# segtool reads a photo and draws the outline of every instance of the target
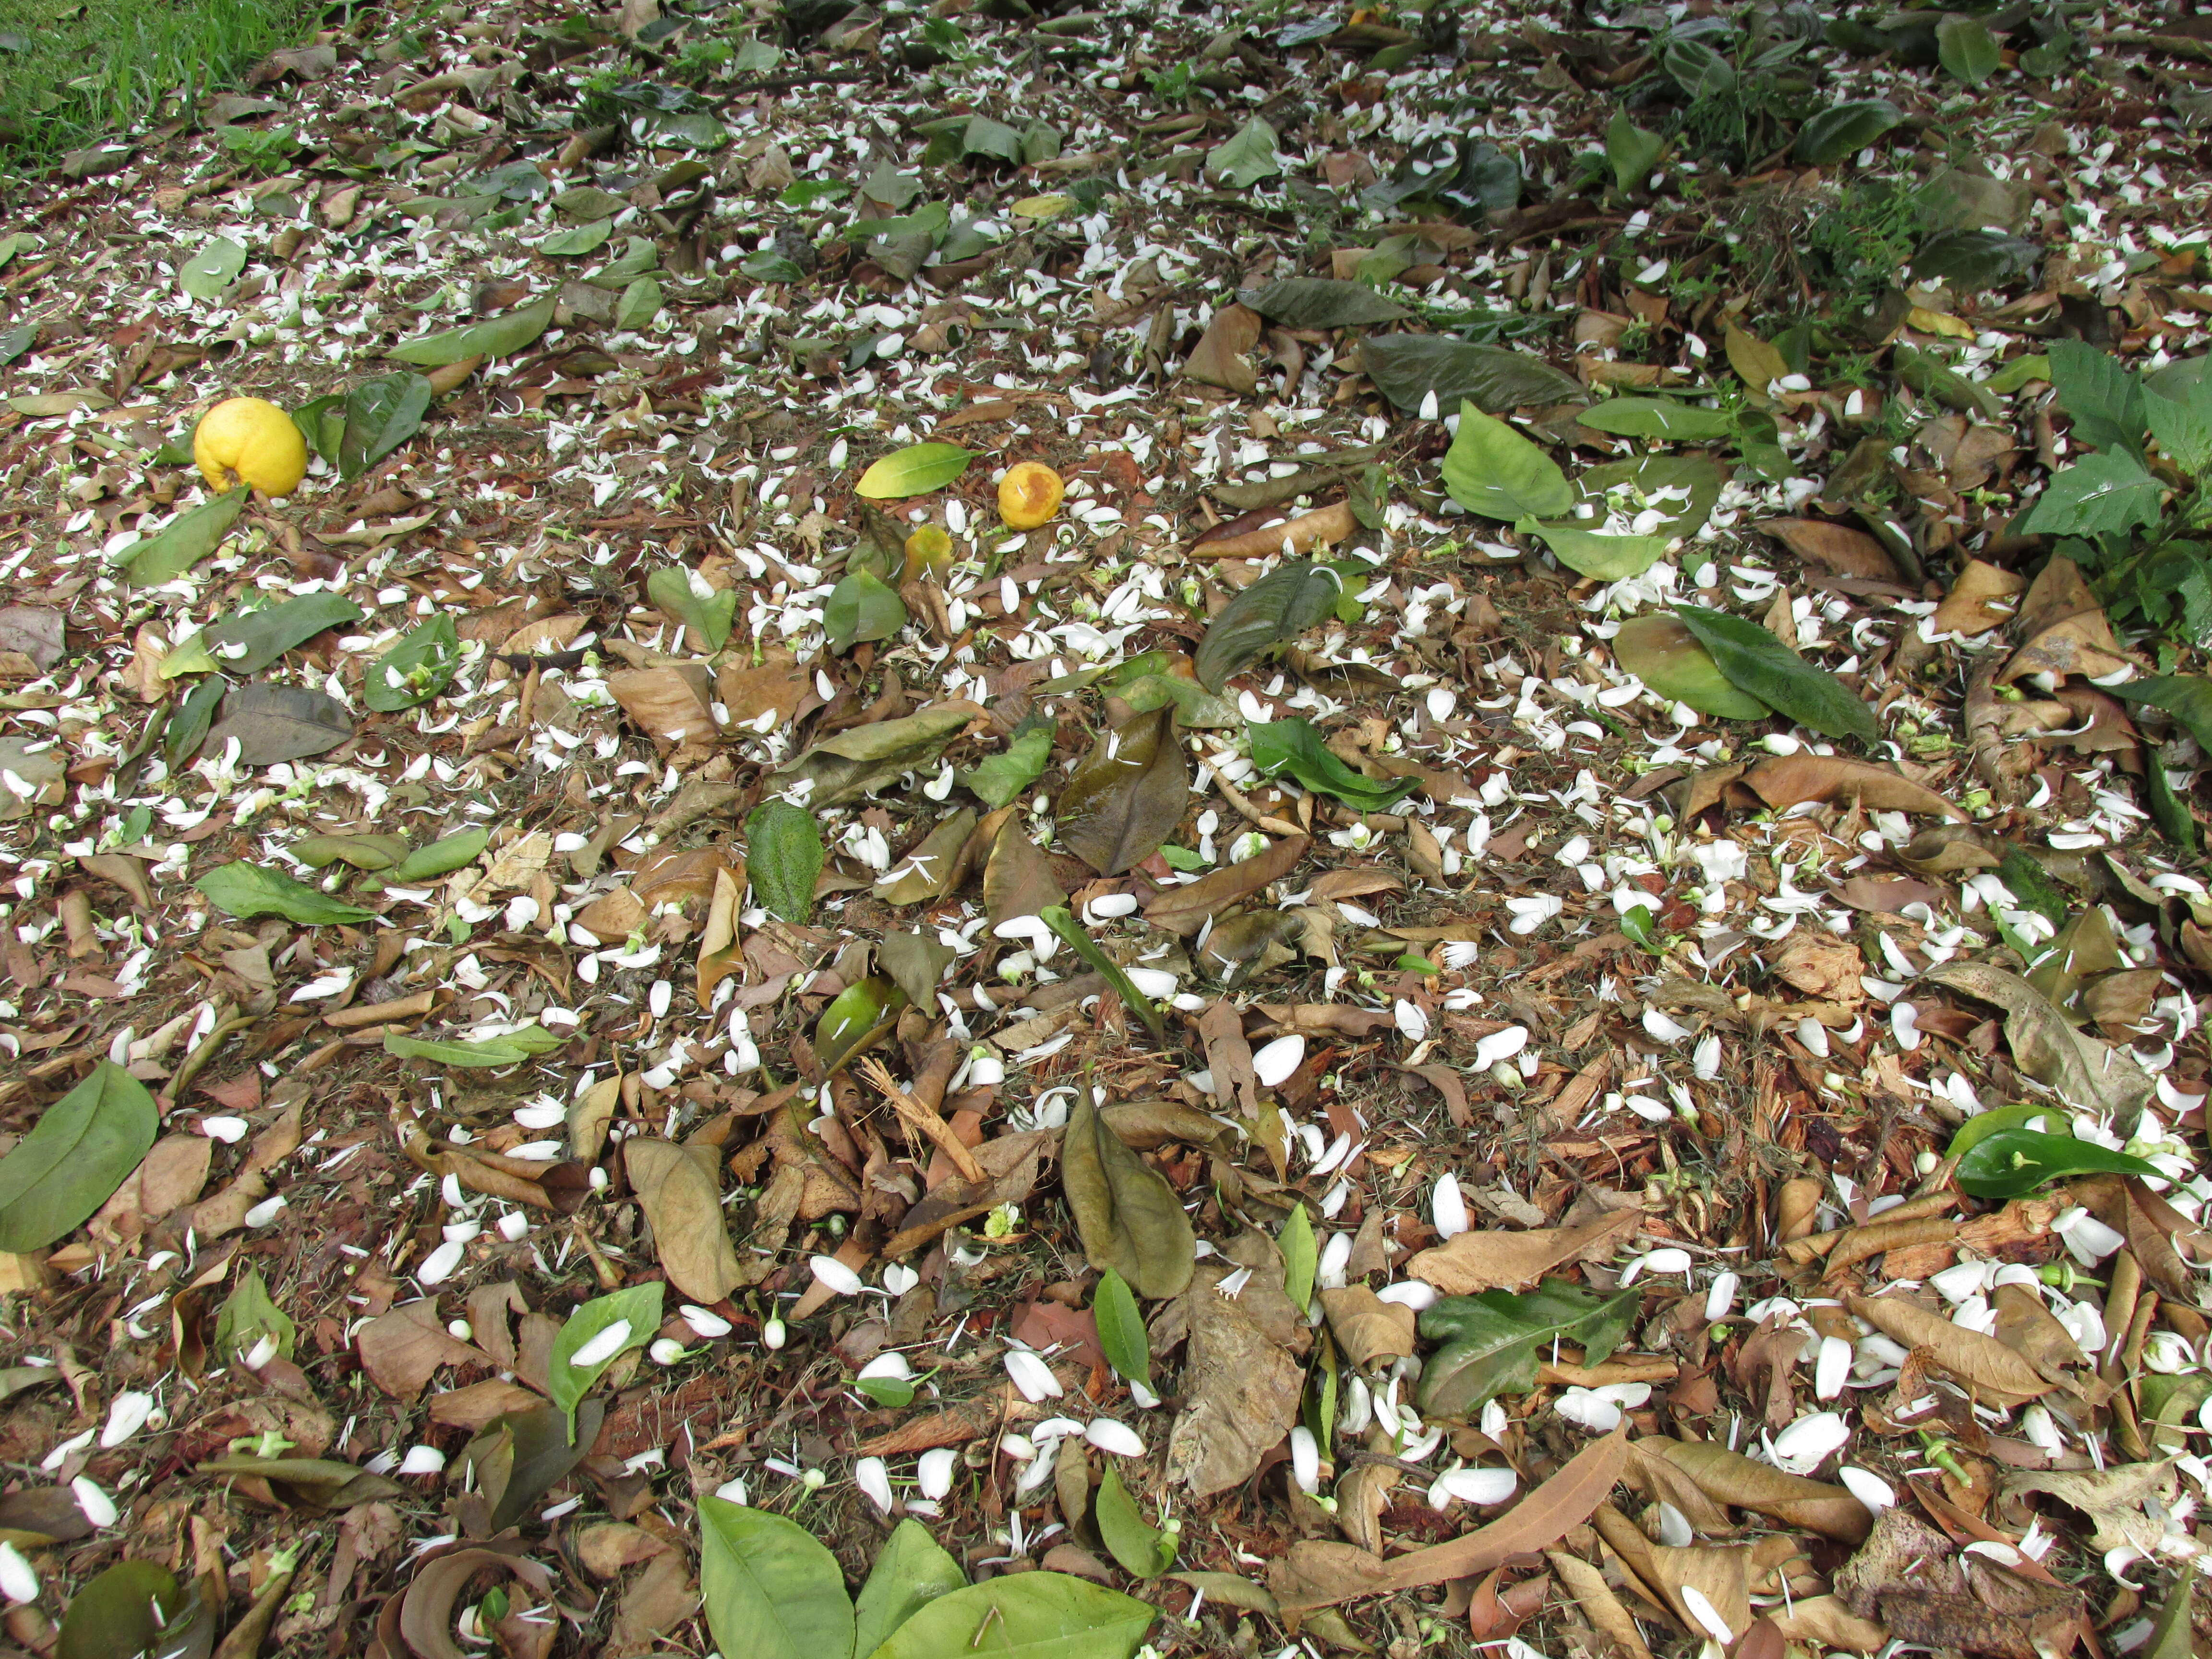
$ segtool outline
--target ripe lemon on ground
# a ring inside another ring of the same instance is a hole
[[[1064,495],[1064,481],[1054,469],[1037,462],[1022,462],[1011,468],[998,487],[998,503],[1001,520],[1010,529],[1026,530],[1040,526],[1050,520],[1059,509]]]
[[[272,403],[255,397],[230,398],[208,411],[199,422],[193,435],[193,459],[211,486],[221,492],[243,483],[271,497],[288,495],[305,477],[308,459],[305,441],[289,413]]]

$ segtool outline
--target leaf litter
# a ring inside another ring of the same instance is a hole
[[[2211,1398],[2201,1002],[2212,933],[2198,814],[2212,597],[2200,531],[2212,435],[2196,144],[2205,45],[2187,18],[1704,9],[1501,21],[1480,12],[645,4],[608,16],[389,8],[337,18],[205,116],[10,187],[0,352],[0,1209],[8,1639],[30,1651],[790,1652],[1522,1652],[2195,1651]],[[212,495],[183,464],[199,412],[245,392],[283,401],[313,458],[293,496]]]

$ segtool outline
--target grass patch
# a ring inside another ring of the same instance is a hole
[[[47,161],[66,150],[191,106],[270,52],[297,41],[319,8],[310,0],[0,0],[0,166],[18,169]]]

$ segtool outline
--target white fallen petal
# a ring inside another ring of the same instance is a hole
[[[912,1366],[904,1353],[890,1351],[868,1362],[857,1374],[859,1380],[892,1379],[903,1381],[912,1379],[913,1374]]]
[[[678,1310],[681,1316],[696,1334],[703,1339],[712,1339],[727,1335],[732,1328],[729,1321],[705,1308],[686,1304]]]
[[[1252,1064],[1255,1077],[1262,1086],[1274,1088],[1285,1081],[1296,1072],[1304,1055],[1305,1043],[1304,1036],[1294,1035],[1278,1038],[1264,1045],[1252,1054]]]
[[[410,1447],[395,1472],[402,1476],[416,1476],[438,1474],[444,1470],[447,1460],[445,1453],[434,1447],[424,1445]]]
[[[1447,1171],[1437,1179],[1432,1198],[1432,1213],[1435,1229],[1440,1238],[1446,1240],[1471,1230],[1472,1222],[1459,1183],[1454,1173]]]
[[[1740,1287],[1740,1276],[1733,1272],[1724,1271],[1717,1277],[1709,1289],[1705,1309],[1705,1316],[1710,1322],[1717,1322],[1727,1317],[1732,1310]]]
[[[217,1115],[202,1118],[198,1125],[203,1134],[225,1144],[234,1144],[244,1137],[250,1127],[245,1119],[232,1115]]]
[[[1510,1026],[1479,1039],[1471,1069],[1478,1073],[1486,1072],[1500,1061],[1517,1055],[1527,1045],[1530,1035],[1526,1027]]]
[[[1622,1412],[1618,1405],[1593,1390],[1579,1388],[1570,1388],[1554,1403],[1553,1409],[1558,1415],[1568,1421],[1595,1432],[1607,1433],[1618,1426],[1622,1419]]]
[[[32,1565],[11,1543],[0,1541],[0,1592],[12,1603],[27,1603],[36,1601],[40,1592],[40,1577]]]
[[[1311,1494],[1318,1490],[1320,1476],[1320,1460],[1318,1444],[1311,1431],[1300,1425],[1290,1431],[1290,1441],[1294,1478],[1301,1490]]]
[[[449,1239],[437,1245],[423,1260],[415,1274],[419,1282],[426,1286],[437,1285],[452,1276],[464,1259],[466,1245],[465,1242]]]
[[[1841,1393],[1850,1373],[1855,1353],[1854,1343],[1844,1338],[1832,1336],[1822,1339],[1818,1352],[1815,1374],[1815,1394],[1822,1401],[1832,1400]]]
[[[610,1362],[629,1344],[632,1328],[628,1320],[617,1320],[593,1335],[570,1356],[568,1363],[572,1369],[587,1369]]]
[[[1436,1304],[1441,1294],[1434,1286],[1419,1280],[1407,1280],[1389,1285],[1376,1294],[1379,1301],[1408,1307],[1419,1313]]]
[[[1011,1350],[1005,1356],[1005,1366],[1011,1378],[1027,1401],[1036,1404],[1048,1398],[1059,1398],[1064,1394],[1064,1389],[1044,1360],[1036,1353],[1026,1350]]]
[[[1133,1429],[1114,1419],[1098,1419],[1089,1424],[1085,1432],[1085,1437],[1089,1443],[1101,1450],[1115,1455],[1129,1457],[1143,1457],[1146,1450],[1144,1442]]]
[[[106,1492],[88,1477],[79,1476],[71,1481],[71,1492],[81,1510],[95,1528],[103,1528],[113,1525],[119,1516],[117,1506]]]
[[[1769,1445],[1776,1466],[1792,1474],[1808,1474],[1826,1458],[1848,1443],[1852,1435],[1849,1425],[1838,1412],[1813,1413],[1797,1419],[1771,1438]]]
[[[1693,1585],[1682,1585],[1680,1590],[1684,1607],[1712,1638],[1725,1647],[1734,1642],[1735,1634],[1707,1597]]]
[[[854,1483],[881,1513],[888,1514],[894,1504],[887,1466],[884,1459],[877,1456],[860,1459],[854,1468]]]
[[[1419,1042],[1427,1036],[1431,1024],[1428,1014],[1417,1005],[1401,999],[1395,1002],[1394,1022],[1398,1031],[1409,1041]]]
[[[884,1267],[882,1275],[883,1288],[893,1297],[903,1296],[920,1282],[919,1272],[902,1263],[893,1263]]]
[[[817,1254],[810,1257],[809,1264],[812,1275],[817,1281],[836,1295],[849,1297],[860,1295],[865,1287],[857,1272],[833,1256]]]
[[[1474,1468],[1449,1470],[1440,1475],[1431,1489],[1431,1500],[1433,1506],[1436,1490],[1441,1488],[1451,1498],[1473,1505],[1489,1505],[1504,1502],[1517,1489],[1517,1474],[1510,1468]]]
[[[138,1433],[150,1419],[155,1406],[154,1397],[143,1392],[127,1391],[118,1395],[112,1403],[106,1423],[100,1433],[99,1443],[102,1449],[112,1449]]]
[[[952,1447],[939,1447],[924,1453],[919,1460],[917,1473],[917,1486],[923,1498],[932,1501],[940,1500],[948,1495],[959,1457],[958,1449]]]
[[[1837,1478],[1868,1510],[1875,1511],[1894,1506],[1896,1500],[1894,1490],[1889,1483],[1869,1471],[1853,1465],[1842,1465],[1837,1471]]]

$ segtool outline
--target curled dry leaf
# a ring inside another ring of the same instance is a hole
[[[1231,903],[1249,897],[1295,870],[1310,842],[1302,836],[1280,839],[1249,859],[1217,869],[1191,884],[1162,890],[1146,903],[1144,913],[1147,922],[1188,939]]]
[[[1893,582],[1899,574],[1893,560],[1877,539],[1865,532],[1826,520],[1798,518],[1768,520],[1753,527],[1778,540],[1801,558],[1838,575]]]
[[[419,1659],[465,1659],[464,1651],[453,1638],[456,1605],[462,1593],[479,1575],[492,1572],[518,1579],[543,1596],[553,1594],[555,1577],[546,1567],[520,1554],[520,1546],[494,1546],[460,1549],[419,1565],[400,1604],[399,1631]]]
[[[716,1146],[687,1146],[669,1141],[633,1137],[623,1145],[624,1170],[651,1227],[655,1251],[672,1285],[691,1301],[711,1306],[746,1280],[723,1219]]]
[[[2006,1012],[2005,1034],[2016,1065],[2028,1075],[2054,1089],[2068,1104],[2107,1115],[2122,1135],[2131,1133],[2156,1086],[2124,1047],[2106,1042],[2075,1029],[2064,1015],[2019,975],[1981,962],[1948,962],[1929,969],[1927,980],[2002,1008]]]
[[[1849,1310],[1909,1349],[1924,1350],[1931,1368],[1972,1390],[1983,1404],[2009,1407],[2024,1404],[2051,1391],[2055,1385],[2042,1376],[2025,1358],[1993,1337],[1954,1324],[1938,1314],[1899,1297],[1869,1297],[1851,1292],[1845,1299]]]
[[[1097,1269],[1115,1269],[1139,1295],[1150,1298],[1174,1297],[1189,1283],[1195,1256],[1195,1237],[1180,1200],[1164,1178],[1132,1152],[1094,1109],[1083,1091],[1070,1113],[1062,1147],[1062,1184],[1090,1264]]]
[[[1184,366],[1184,373],[1190,378],[1243,397],[1256,390],[1257,376],[1247,356],[1258,343],[1265,325],[1260,314],[1241,304],[1232,303],[1217,309]]]
[[[1255,529],[1215,538],[1203,538],[1190,550],[1194,556],[1210,558],[1263,558],[1273,556],[1301,557],[1317,546],[1331,546],[1347,539],[1358,527],[1350,503],[1336,503]]]
[[[1967,815],[1958,806],[1890,768],[1845,757],[1802,753],[1705,769],[1682,785],[1682,816],[1692,818],[1716,804],[1750,811],[1764,806],[1778,811],[1808,802],[1856,803],[1868,810],[1896,811],[1964,820]]]
[[[1165,1466],[1169,1475],[1201,1497],[1243,1484],[1295,1425],[1305,1375],[1297,1359],[1310,1340],[1303,1314],[1285,1291],[1283,1261],[1272,1240],[1248,1232],[1233,1240],[1225,1253],[1232,1267],[1208,1263],[1193,1273],[1188,1290],[1153,1330],[1153,1352],[1164,1354],[1179,1333],[1188,1340],[1184,1367],[1186,1403],[1170,1433]],[[1250,1277],[1235,1297],[1220,1296],[1215,1287],[1236,1267],[1249,1267]]]
[[[1547,1272],[1566,1262],[1609,1258],[1618,1245],[1633,1236],[1643,1221],[1639,1212],[1626,1211],[1577,1226],[1513,1231],[1474,1231],[1458,1234],[1443,1244],[1418,1252],[1406,1265],[1405,1272],[1449,1295],[1468,1295],[1491,1289],[1519,1290],[1536,1282]]]
[[[1710,1498],[1720,1503],[1752,1510],[1793,1527],[1802,1527],[1846,1544],[1863,1541],[1873,1521],[1872,1514],[1844,1487],[1791,1475],[1711,1442],[1692,1442],[1648,1436],[1635,1443],[1641,1453],[1662,1459],[1688,1476]]]
[[[1362,1370],[1417,1353],[1415,1311],[1401,1304],[1382,1302],[1375,1291],[1363,1285],[1321,1291],[1320,1298],[1332,1334],[1346,1364]]]
[[[1108,728],[1072,773],[1054,808],[1064,844],[1103,875],[1117,875],[1152,855],[1174,830],[1190,792],[1188,761],[1175,735],[1175,710],[1171,704]]]
[[[1930,631],[1973,636],[2008,622],[2017,611],[2019,599],[2027,586],[2026,579],[2016,573],[1978,560],[1966,561],[1951,588],[1929,620]]]

